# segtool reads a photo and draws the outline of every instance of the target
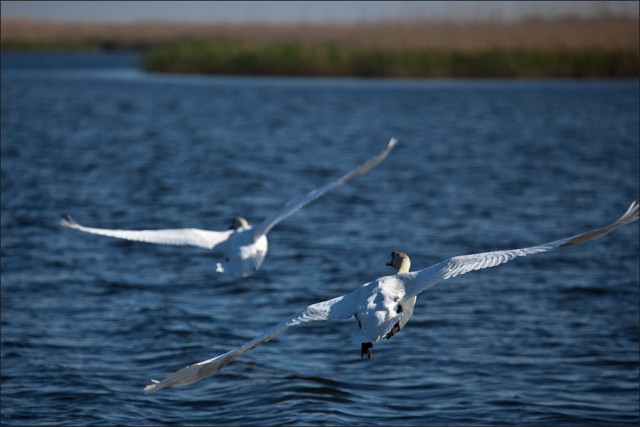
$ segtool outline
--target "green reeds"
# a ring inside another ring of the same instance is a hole
[[[267,44],[250,44],[222,42],[183,42],[170,44],[152,49],[145,54],[143,63],[146,70],[157,72],[244,75],[393,77],[461,77],[470,78],[493,77],[638,77],[640,72],[640,56],[638,51],[585,49],[578,50],[556,49],[541,50],[496,48],[476,51],[433,49],[411,49],[351,47],[334,44],[314,45],[273,43]]]

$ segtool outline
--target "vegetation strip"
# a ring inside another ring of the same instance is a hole
[[[241,44],[206,42],[172,43],[150,50],[144,57],[144,69],[157,72],[246,75],[325,76],[392,77],[630,77],[639,76],[640,55],[633,51],[605,51],[594,49],[574,50],[558,49],[554,50],[490,49],[479,51],[463,51],[416,49],[403,50],[393,49],[347,47],[329,44],[324,46],[305,46],[290,44],[247,45]]]
[[[1,33],[2,50],[57,51],[63,50],[82,51],[138,50],[143,52],[143,66],[150,71],[184,73],[252,75],[395,77],[638,77],[640,73],[639,20],[631,18],[605,17],[591,19],[526,20],[517,22],[464,22],[400,21],[363,22],[347,24],[327,23],[303,23],[281,24],[254,23],[224,24],[153,22],[112,23],[90,22],[57,22],[14,19],[2,20]]]

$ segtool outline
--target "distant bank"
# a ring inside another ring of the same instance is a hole
[[[638,76],[639,59],[638,52],[627,51],[579,50],[510,50],[497,48],[470,52],[451,50],[406,50],[371,48],[341,47],[336,45],[310,46],[291,44],[261,45],[236,45],[227,43],[185,42],[153,49],[144,56],[144,69],[159,72],[246,75],[323,76],[391,77],[459,77],[464,78],[519,77],[536,78],[567,77],[627,77]]]
[[[1,28],[1,50],[144,50],[144,69],[159,72],[215,74],[319,76],[404,77],[638,77],[640,73],[639,23],[637,19],[601,18],[596,20],[523,21],[515,23],[445,22],[366,22],[354,24],[191,24],[143,22],[119,24],[113,23],[64,23],[18,20],[3,20]]]

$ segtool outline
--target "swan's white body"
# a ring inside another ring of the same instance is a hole
[[[392,138],[385,149],[365,163],[338,179],[313,190],[287,203],[281,211],[277,212],[255,227],[251,226],[243,220],[245,224],[226,231],[214,231],[190,228],[186,229],[138,230],[105,229],[82,226],[69,217],[61,219],[60,224],[66,227],[93,234],[135,241],[158,244],[195,246],[223,253],[226,260],[216,263],[216,272],[232,277],[247,277],[259,269],[267,253],[268,247],[267,234],[273,227],[305,206],[331,190],[368,171],[380,163],[397,144],[397,140]]]
[[[308,322],[345,319],[355,316],[358,326],[353,337],[360,342],[369,345],[383,338],[390,338],[389,334],[397,323],[401,327],[407,322],[413,311],[416,296],[441,281],[475,270],[497,266],[519,257],[548,251],[558,247],[576,245],[601,237],[621,225],[630,223],[638,219],[638,205],[635,201],[620,219],[610,225],[570,237],[539,245],[525,248],[482,253],[452,257],[430,267],[410,273],[408,265],[405,272],[379,278],[360,287],[348,294],[309,306],[267,330],[251,341],[222,355],[185,367],[161,381],[154,381],[145,387],[145,393],[154,392],[166,387],[189,384],[215,373],[242,354],[270,340],[283,332],[289,327]],[[392,264],[398,254],[406,255],[394,251],[392,255]]]
[[[225,261],[216,263],[216,272],[223,274],[227,274],[232,277],[245,277],[250,275],[261,267],[263,261],[266,256],[268,247],[268,241],[266,235],[261,235],[256,239],[251,226],[244,228],[240,228],[234,231],[225,243],[225,248],[224,252],[226,255]]]

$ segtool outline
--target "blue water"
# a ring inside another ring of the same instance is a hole
[[[633,200],[639,200],[639,85],[637,81],[487,81],[248,78],[157,75],[139,71],[137,54],[2,54],[2,425],[511,425],[637,425],[639,421],[639,358],[638,223],[623,227],[595,242],[525,258],[443,282],[419,296],[413,320],[393,339],[375,344],[372,360],[360,359],[360,345],[349,341],[355,320],[300,325],[236,360],[218,374],[190,386],[144,395],[143,386],[184,366],[227,351],[311,303],[338,296],[391,271],[385,264],[392,250],[407,251],[416,270],[451,256],[538,244],[598,227],[617,219]],[[242,281],[222,281],[214,271],[216,258],[206,250],[140,244],[80,233],[57,225],[65,213],[86,225],[111,228],[225,228],[236,214],[258,223],[285,202],[336,177],[383,149],[392,135],[401,142],[380,166],[311,204],[271,230],[269,253],[259,274]]]

